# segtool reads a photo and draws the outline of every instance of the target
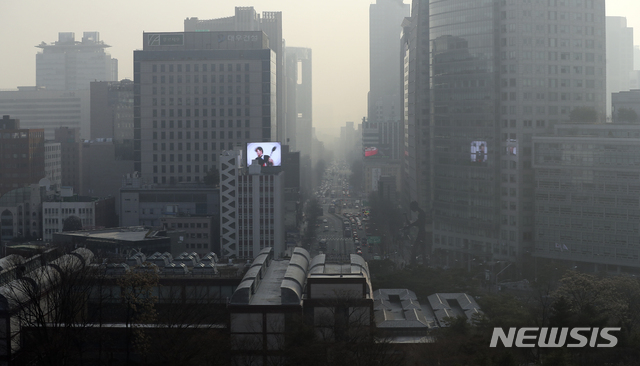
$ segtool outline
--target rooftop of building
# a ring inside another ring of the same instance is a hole
[[[84,203],[95,202],[107,199],[109,198],[104,198],[88,196],[73,195],[71,196],[52,195],[46,197],[44,201],[50,203],[54,202],[54,203],[58,202],[71,203],[77,202],[78,203]]]
[[[402,329],[407,328],[427,330],[437,326],[436,317],[432,310],[429,306],[420,304],[414,292],[407,289],[379,289],[374,292],[374,312],[376,324],[378,328],[394,329]]]
[[[441,327],[447,325],[447,318],[466,317],[470,322],[474,315],[481,313],[479,305],[476,302],[474,298],[464,293],[436,293],[428,297],[428,301]]]
[[[230,300],[230,304],[235,305],[300,305],[305,297],[304,293],[307,280],[329,281],[350,279],[358,279],[368,284],[365,296],[370,298],[371,292],[368,266],[362,257],[354,254],[350,255],[350,263],[325,263],[326,256],[322,254],[316,256],[312,259],[308,251],[297,246],[293,252],[290,259],[273,259],[273,248],[264,248],[251,264],[241,283],[236,290]]]
[[[129,241],[133,242],[145,240],[156,240],[159,238],[165,238],[162,234],[164,232],[157,230],[151,230],[138,225],[133,227],[123,227],[92,230],[83,230],[70,232],[58,233],[60,235],[65,235],[79,237],[117,241]]]

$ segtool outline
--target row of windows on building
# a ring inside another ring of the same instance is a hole
[[[601,88],[603,84],[603,80],[572,78],[574,79],[563,79],[551,78],[547,79],[543,78],[520,78],[517,80],[513,78],[509,79],[504,78],[501,82],[501,87],[516,87],[519,83],[519,87],[532,88],[585,88],[592,89]],[[548,92],[546,99],[544,97],[544,91],[540,91],[535,94],[537,100],[557,100],[558,92]],[[521,96],[522,100],[532,100],[534,95],[532,92],[523,92]],[[514,97],[509,99],[517,100],[517,94],[509,94]]]
[[[238,72],[243,71],[248,72],[250,67],[249,63],[236,63],[234,68],[234,63],[230,63],[190,64],[179,63],[159,64],[154,63],[152,66],[152,72],[193,72],[233,72]]]
[[[44,214],[60,214],[58,213],[65,214],[93,214],[93,208],[45,208],[44,210]]]
[[[44,224],[47,225],[56,225],[61,224],[63,223],[65,219],[53,218],[45,218],[44,220]],[[87,219],[82,217],[81,221],[83,226],[86,225],[93,225],[93,219],[89,218]]]
[[[234,149],[234,145],[239,146],[246,146],[246,141],[237,141],[237,143],[229,142],[225,145],[226,144],[220,141],[219,145],[214,142],[210,142],[211,150],[215,150],[218,145],[220,150],[224,150],[226,145],[229,151]],[[174,147],[180,147],[183,143],[168,143],[168,145],[165,143],[153,143],[152,146],[153,151],[174,151]],[[194,147],[193,151],[200,151],[200,146],[202,146],[202,150],[208,150],[209,144],[205,142],[201,145],[198,143],[194,143],[192,146],[191,143],[185,143],[185,151],[192,151],[190,146]],[[216,154],[212,154],[211,161],[216,161]],[[203,157],[203,162],[207,159]],[[194,157],[195,160],[195,154]]]
[[[200,169],[200,165],[161,165],[159,170],[157,165],[153,165],[153,174],[164,173],[201,173],[205,173],[213,169],[208,167],[207,165],[202,165],[202,169]]]
[[[250,131],[246,129],[243,131],[239,130],[231,131],[201,131],[194,131],[193,134],[189,131],[184,133],[180,131],[176,133],[172,131],[168,132],[161,131],[159,134],[156,130],[152,132],[152,140],[161,140],[170,139],[168,140],[194,139],[198,140],[202,135],[202,139],[218,139],[216,138],[225,139],[230,139],[235,138],[239,139],[243,137],[243,134],[245,139],[250,139]],[[178,150],[182,150],[182,143],[178,143]]]
[[[243,94],[246,98],[251,92],[251,88],[249,84],[242,85],[235,85],[235,89],[233,85],[221,86],[213,86],[187,85],[183,87],[181,86],[169,86],[151,87],[151,91],[152,95],[207,95],[218,94],[222,95],[229,94]],[[215,101],[212,101],[212,105],[215,105]],[[263,85],[263,90],[267,87]],[[214,100],[215,96],[210,98]]]
[[[436,234],[434,237],[434,243],[446,247],[457,248],[455,249],[471,250],[479,254],[482,253],[489,254],[516,255],[515,246],[509,244],[505,241],[498,243],[494,245],[488,242],[482,242],[471,240],[471,243],[465,239],[459,237],[447,236],[443,235],[441,236]],[[515,232],[512,232],[515,236]]]
[[[25,131],[19,131],[21,132],[4,133],[0,133],[0,139],[19,139],[26,138],[30,135]],[[36,137],[40,134],[36,133],[32,133],[32,137]]]
[[[188,75],[177,75],[174,79],[174,75],[162,75],[160,76],[152,75],[151,80],[152,84],[181,84],[183,83],[188,84],[209,83],[213,84],[218,83],[225,83],[225,79],[226,79],[226,83],[250,83],[250,74],[244,74],[244,79],[241,74],[226,74],[226,78],[225,78],[225,74],[217,75],[213,74],[209,75],[204,74],[200,75]],[[212,85],[211,90],[214,94],[216,89]]]
[[[551,7],[563,7],[565,6],[575,10],[577,8],[594,9],[594,0],[517,0],[517,2],[527,5],[545,5]],[[515,4],[516,0],[510,0],[509,3],[510,5]],[[503,5],[506,5],[507,1],[503,1]]]
[[[525,92],[518,98],[517,92],[501,92],[501,101],[516,101],[520,99],[526,103],[536,103],[542,101],[561,101],[580,100],[584,100],[589,93],[573,92],[551,92],[547,93],[541,92]],[[545,114],[544,106],[539,106],[543,108],[532,105],[531,107],[523,106],[522,109],[523,114],[533,114],[534,110],[534,106],[537,114]],[[595,98],[595,93],[591,93],[590,98]]]
[[[154,175],[153,180],[154,184],[166,184],[170,183],[172,184],[178,182],[198,182],[202,179],[201,178],[200,176],[184,176],[172,177],[174,176],[169,177],[163,176],[159,177]]]
[[[559,115],[568,116],[575,107],[571,105],[553,106],[546,106],[542,105],[534,106],[504,105],[499,108],[502,115],[517,115],[521,114],[526,115],[541,115],[539,116],[547,115],[554,116]],[[587,93],[583,95],[580,93],[575,93],[573,99],[585,97],[584,101],[596,102],[596,95],[593,93]],[[582,96],[577,96],[579,94]]]
[[[225,117],[231,117],[250,116],[250,108],[244,108],[244,115],[242,109],[240,108],[235,109],[235,114],[233,108],[223,109],[225,108],[200,109],[196,108],[194,109],[157,109],[153,109],[152,113],[152,117],[218,117],[216,116]],[[263,108],[263,113],[264,112],[264,105]],[[270,113],[264,113],[268,115]]]
[[[233,120],[221,120],[220,121],[214,120],[193,120],[193,128],[210,128],[224,128],[225,124],[229,128],[241,128],[243,124],[241,120]],[[152,126],[155,130],[159,127],[163,129],[168,128],[172,129],[176,128],[180,129],[184,128],[188,129],[192,128],[192,120],[167,120],[160,120],[158,124],[158,120],[152,120]],[[250,120],[246,119],[244,121],[244,128],[250,128]],[[187,138],[190,138],[189,131],[185,131]],[[197,131],[193,132],[197,134]]]
[[[204,249],[208,250],[210,248],[210,244],[208,243],[186,243],[185,246],[188,249]]]
[[[188,97],[184,98],[180,97],[176,98],[171,97],[167,98],[151,98],[152,106],[159,106],[157,105],[166,106],[188,106],[192,105],[197,106],[202,102],[202,105],[207,105],[210,103],[212,106],[217,104],[222,105],[250,105],[250,97],[246,96],[244,98],[240,97],[235,97],[235,103],[234,101],[234,97],[221,97],[217,98],[213,97],[209,98],[203,97],[204,98],[194,97],[195,98]]]
[[[541,34],[556,34],[560,33],[560,26],[567,27],[571,28],[562,28],[570,30],[569,34],[573,34],[583,36],[602,36],[605,29],[590,25],[575,25],[551,24],[539,22],[533,23],[515,23],[501,24],[500,29],[501,33],[509,33],[522,32],[526,34],[534,32]],[[567,20],[559,20],[556,11],[549,11],[547,20],[552,21],[558,21],[562,22]],[[590,17],[594,17],[593,13]]]
[[[185,223],[177,222],[179,223],[172,222],[170,225],[171,228],[200,228],[208,228],[209,224],[205,222],[206,223],[196,223],[190,222],[192,223]],[[150,214],[153,214],[153,209],[150,209]],[[143,214],[145,213],[143,208]]]

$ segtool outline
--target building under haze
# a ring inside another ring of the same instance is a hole
[[[611,94],[623,91],[627,91],[632,88],[632,84],[634,65],[634,55],[633,28],[627,26],[627,21],[626,17],[606,16],[606,79],[607,117],[612,117]]]
[[[106,53],[104,49],[111,47],[100,40],[99,32],[84,32],[81,41],[75,41],[75,32],[59,32],[58,41],[48,44],[44,42],[36,46],[43,51],[36,54],[36,86],[48,90],[61,90],[68,91],[87,90],[91,81],[116,81],[118,76],[118,67],[117,60],[111,58],[110,54]]]
[[[533,164],[535,172],[535,256],[568,261],[583,271],[637,272],[640,267],[640,251],[637,244],[640,240],[640,125],[630,124],[607,123],[582,125],[576,124],[562,124],[555,126],[552,134],[533,137]]]
[[[403,64],[402,80],[403,84],[403,158],[402,167],[403,171],[402,184],[403,200],[407,208],[409,202],[415,201],[424,209],[429,211],[432,204],[431,199],[432,192],[431,153],[431,138],[429,118],[430,83],[429,76],[429,4],[427,0],[413,0],[411,7],[411,17],[405,19],[402,24],[403,30],[401,41],[401,57]]]
[[[222,151],[247,147],[247,142],[276,141],[276,54],[268,47],[269,41],[263,31],[224,31],[208,32],[143,33],[143,50],[134,52],[134,148],[135,170],[141,172],[142,177],[147,183],[168,184],[202,181],[207,172],[218,166],[218,157]]]
[[[45,176],[48,180],[49,185],[48,189],[52,191],[60,191],[62,184],[62,151],[61,142],[45,141]]]
[[[266,46],[274,51],[275,55],[275,80],[273,80],[277,86],[276,95],[276,121],[273,122],[277,124],[276,140],[286,144],[289,134],[286,130],[287,126],[286,101],[285,52],[285,47],[282,30],[282,12],[263,12],[262,15],[258,14],[253,7],[235,7],[235,16],[214,19],[202,20],[193,17],[185,19],[184,24],[184,32],[226,32],[251,31],[261,31],[265,33],[268,39]]]
[[[118,82],[110,82],[98,81],[90,83],[90,101],[91,135],[90,139],[107,138],[111,138],[118,146],[122,146],[121,150],[131,150],[131,152],[123,152],[123,157],[132,158],[133,132],[133,81],[125,79]]]
[[[54,129],[62,127],[75,128],[81,130],[81,136],[88,139],[90,135],[90,95],[88,89],[79,91],[46,90],[42,88],[30,87],[19,87],[18,90],[0,90],[0,115],[8,115],[20,119],[22,128],[40,128],[44,129],[46,140],[54,140]]]
[[[245,259],[253,259],[265,248],[273,248],[276,257],[281,258],[284,254],[285,248],[285,180],[284,173],[280,167],[261,167],[255,160],[251,166],[245,168],[245,162],[241,151],[225,151],[221,156],[220,181],[220,195],[221,209],[220,217],[221,257],[226,258],[232,256]]]
[[[286,138],[283,142],[290,146],[292,151],[300,151],[302,156],[311,154],[310,150],[312,135],[312,50],[308,48],[296,47],[287,47],[285,52],[286,56],[287,99],[286,101],[287,115]]]
[[[82,141],[80,137],[80,130],[76,128],[61,127],[54,130],[54,142],[60,143],[61,159],[61,185],[67,187],[72,187],[77,192],[83,192],[82,165],[83,160],[82,153]]]
[[[432,217],[435,255],[462,261],[501,259],[514,260],[532,251],[534,240],[534,178],[532,166],[532,136],[547,132],[554,124],[570,121],[572,112],[585,111],[584,115],[603,116],[605,112],[605,0],[553,1],[543,3],[463,0],[442,2],[414,0],[412,15],[405,23],[405,165],[408,179],[405,185],[406,201],[416,200]]]
[[[24,187],[34,183],[38,183],[41,179],[45,177],[45,148],[44,133],[43,129],[29,129],[21,128],[19,119],[12,118],[8,115],[3,115],[0,121],[0,196],[14,189]]]
[[[369,71],[370,88],[368,98],[368,115],[367,122],[374,125],[381,124],[390,124],[391,126],[378,129],[379,139],[375,145],[365,145],[388,149],[394,159],[398,159],[400,150],[397,134],[389,135],[388,131],[397,131],[403,117],[402,96],[402,65],[400,57],[401,47],[400,39],[402,34],[402,23],[405,17],[410,16],[410,4],[404,4],[402,0],[377,0],[375,4],[371,4],[369,8]]]

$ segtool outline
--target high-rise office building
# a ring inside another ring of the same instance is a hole
[[[533,209],[534,183],[532,165],[532,135],[547,131],[550,126],[570,120],[571,112],[577,109],[591,112],[597,116],[605,114],[605,13],[603,0],[550,1],[546,3],[461,0],[453,1],[415,1],[411,19],[406,22],[405,45],[407,140],[406,165],[409,169],[409,184],[417,188],[409,190],[409,198],[417,201],[433,218],[433,247],[458,260],[487,259],[516,259],[533,250]],[[412,166],[419,166],[412,177]],[[424,196],[431,198],[422,206]],[[427,62],[429,70],[421,70]]]
[[[292,152],[299,152],[297,159],[299,181],[298,192],[310,192],[312,188],[312,171],[311,156],[315,153],[311,150],[313,145],[312,98],[312,50],[308,48],[296,47],[286,47],[286,60],[287,100],[286,104],[287,112],[287,133],[286,140],[282,142],[287,144]],[[287,164],[287,171],[293,166]]]
[[[403,83],[403,124],[402,129],[404,138],[402,170],[403,169],[402,189],[404,202],[407,208],[411,201],[416,201],[423,210],[430,211],[432,194],[431,149],[429,114],[430,83],[429,76],[429,0],[413,0],[411,8],[411,17],[404,20],[402,24],[403,30],[401,42],[402,49],[401,54],[403,65],[402,79]]]
[[[633,28],[627,26],[627,21],[626,17],[606,16],[606,99],[607,117],[611,117],[611,94],[623,91],[627,91],[631,89],[632,85],[631,81],[633,77],[632,73],[634,69],[634,55]]]
[[[285,51],[286,59],[287,100],[286,104],[287,112],[286,140],[282,142],[290,146],[292,151],[300,151],[302,156],[311,154],[310,148],[312,137],[312,50],[308,48],[296,47],[287,47]]]
[[[403,116],[402,100],[402,65],[400,57],[401,45],[399,41],[402,35],[402,25],[404,18],[410,16],[410,4],[404,4],[402,0],[377,0],[375,4],[371,4],[369,10],[369,37],[370,89],[368,99],[368,122],[373,124],[382,123],[400,124]],[[386,131],[381,129],[379,140],[375,146],[380,148],[385,147],[392,153],[393,159],[397,159],[400,151],[399,143],[394,140],[387,141]]]
[[[244,147],[249,142],[276,141],[276,57],[274,52],[267,47],[268,40],[263,31],[224,31],[209,32],[145,33],[143,50],[134,51],[134,169],[141,172],[142,177],[148,183],[171,184],[186,182],[202,181],[207,172],[218,165],[218,157],[222,151]]]
[[[45,162],[44,131],[41,129],[25,129],[21,128],[19,119],[13,119],[8,115],[4,115],[0,121],[0,196],[14,189],[24,187],[34,183],[38,183],[40,179],[45,178]]]
[[[100,40],[99,32],[84,32],[81,42],[75,41],[75,32],[59,32],[58,41],[50,44],[43,42],[36,46],[43,50],[36,55],[36,86],[50,90],[61,90],[72,91],[89,89],[89,83],[93,81],[117,81],[117,60],[112,58],[104,49],[111,47]]]
[[[285,58],[284,50],[285,48],[282,31],[282,12],[263,12],[261,17],[253,7],[236,7],[234,16],[215,19],[201,20],[197,18],[187,18],[184,22],[184,32],[196,32],[219,31],[223,32],[238,31],[263,31],[267,36],[268,39],[267,46],[275,52],[275,70],[276,68],[275,81],[277,86],[276,95],[276,104],[277,127],[276,136],[277,140],[286,144],[287,132],[286,111]]]

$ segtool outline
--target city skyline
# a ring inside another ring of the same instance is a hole
[[[19,86],[35,86],[35,56],[38,51],[36,46],[42,42],[50,43],[57,40],[59,32],[76,32],[76,39],[85,31],[100,31],[101,39],[110,46],[106,51],[119,61],[119,79],[133,79],[133,51],[142,48],[142,32],[182,31],[185,19],[191,17],[206,19],[229,17],[233,15],[236,6],[253,6],[259,14],[265,11],[281,11],[283,15],[283,36],[287,46],[312,48],[314,55],[314,125],[320,134],[338,136],[340,126],[349,121],[359,122],[367,113],[367,95],[369,88],[369,5],[376,2],[371,0],[355,0],[347,1],[330,0],[320,3],[308,3],[303,6],[298,2],[286,0],[264,0],[257,3],[245,2],[237,0],[207,2],[193,0],[160,7],[150,1],[124,2],[117,0],[105,7],[99,3],[78,3],[67,0],[51,3],[37,0],[19,2],[3,2],[0,6],[0,21],[6,29],[15,29],[19,32],[5,32],[0,35],[0,47],[11,50],[10,57],[0,58],[0,89],[14,89]],[[632,0],[611,0],[606,3],[606,16],[626,16],[628,26],[634,28],[635,44],[640,44],[640,16],[628,16],[640,13],[640,4]]]

